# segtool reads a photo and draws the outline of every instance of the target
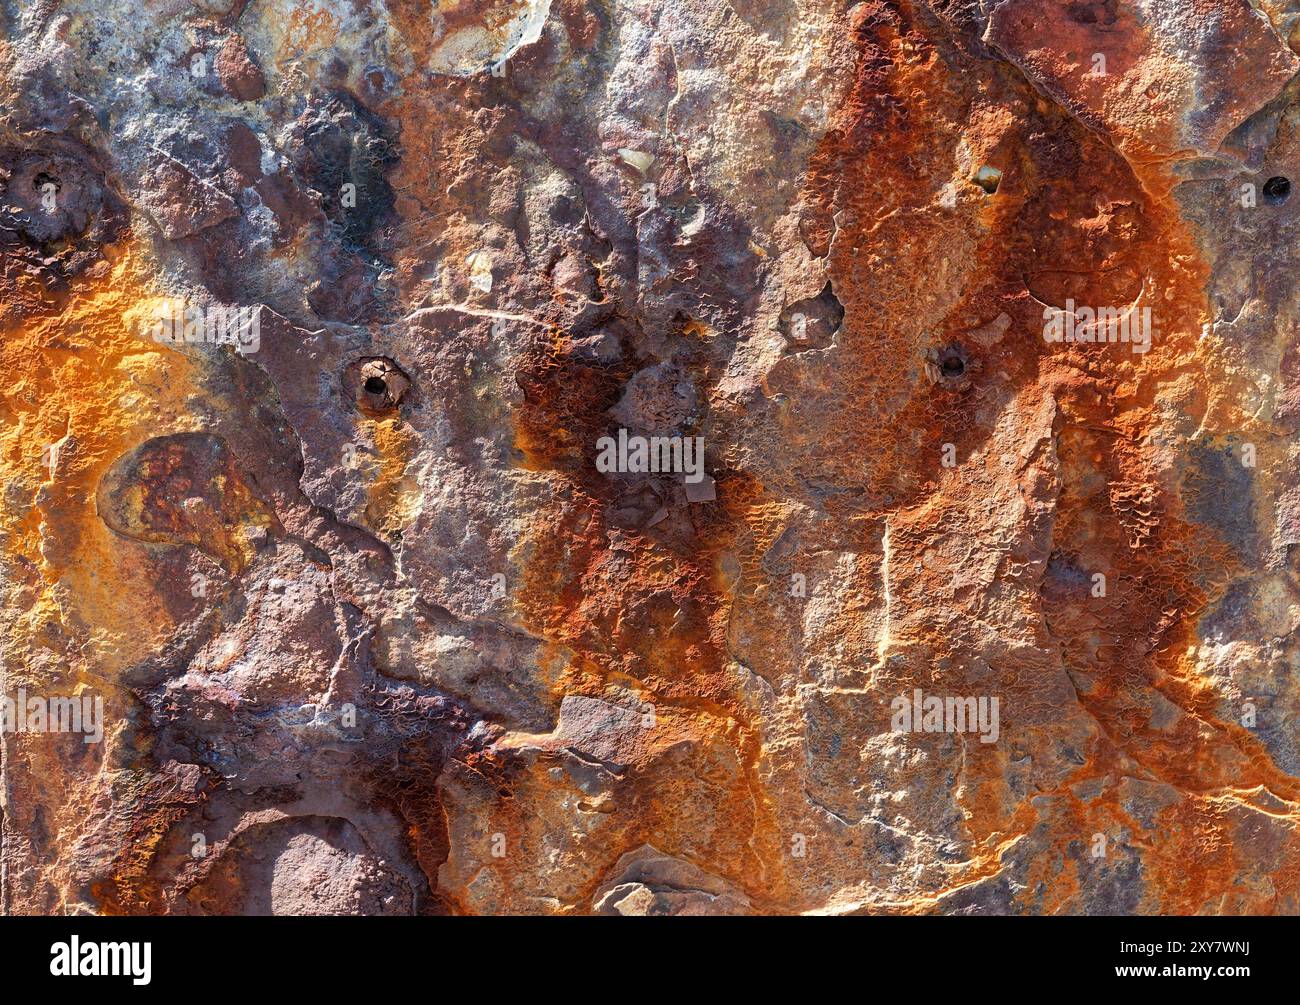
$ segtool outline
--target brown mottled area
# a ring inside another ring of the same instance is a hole
[[[1300,913],[1300,746],[1294,736],[1300,644],[1297,292],[1300,25],[1292,5],[1270,0],[906,0],[640,3],[612,0],[149,2],[128,20],[104,0],[0,1],[0,678],[4,695],[103,697],[103,739],[7,729],[0,737],[0,912],[217,914]],[[973,719],[929,730],[896,714],[915,695],[969,700]],[[1101,315],[1137,320],[1126,341],[1052,341],[1054,323],[1094,332]],[[605,464],[602,442],[666,445],[663,465]],[[202,327],[243,307],[258,327],[238,348]],[[184,338],[151,339],[165,304],[185,306]]]
[[[1214,155],[1227,135],[1275,97],[1300,68],[1300,62],[1259,7],[1248,0],[1189,0],[1180,4],[1158,0],[1069,0],[996,0],[990,6],[986,42],[998,49],[1032,81],[1085,123],[1105,130],[1132,156],[1148,160],[1189,154]]]
[[[254,101],[264,96],[266,91],[265,79],[260,69],[251,59],[243,39],[236,34],[226,38],[215,60],[214,67],[224,89],[233,97],[241,101]]]
[[[192,544],[241,571],[246,561],[249,535],[239,533],[247,526],[254,528],[269,522],[269,514],[253,497],[237,471],[224,441],[204,433],[183,433],[151,439],[116,462],[100,481],[96,509],[101,519],[114,531],[143,541]]]

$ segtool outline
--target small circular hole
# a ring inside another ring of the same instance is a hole
[[[951,378],[960,377],[964,372],[965,368],[965,364],[960,357],[954,355],[945,358],[941,364],[941,369],[944,376]]]
[[[373,395],[383,395],[387,390],[387,385],[383,378],[378,376],[371,376],[365,381],[364,388],[367,392]]]
[[[1273,176],[1266,181],[1263,188],[1264,197],[1270,203],[1276,205],[1287,201],[1291,192],[1291,184],[1288,178],[1281,176]]]

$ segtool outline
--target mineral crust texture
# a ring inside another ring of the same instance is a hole
[[[1300,3],[1269,0],[0,0],[0,914],[1300,914],[1300,212]]]

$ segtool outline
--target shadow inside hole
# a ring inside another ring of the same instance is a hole
[[[778,320],[778,329],[786,340],[786,351],[800,352],[812,349],[821,349],[830,346],[845,317],[844,307],[834,293],[831,282],[827,282],[821,292],[815,297],[804,299],[791,304],[782,311]]]
[[[987,194],[992,195],[998,191],[1002,176],[1002,171],[989,165],[983,165],[972,175],[972,181]]]
[[[1284,176],[1275,176],[1268,179],[1263,186],[1263,195],[1266,202],[1273,205],[1280,205],[1289,199],[1291,192],[1291,182]]]

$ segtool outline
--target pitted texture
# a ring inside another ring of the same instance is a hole
[[[129,16],[105,0],[0,0],[0,692],[104,698],[104,740],[14,728],[0,735],[0,909],[7,913],[227,914],[1300,913],[1300,640],[1297,292],[1300,159],[1300,13],[1274,0],[682,0],[204,0],[146,0]],[[620,436],[704,441],[703,472],[599,470],[600,440]],[[916,694],[996,703],[996,724],[932,730],[897,719]],[[1103,315],[1150,321],[1145,341],[1051,341],[1050,323],[1098,325]],[[239,317],[240,338],[214,338],[214,320]]]

